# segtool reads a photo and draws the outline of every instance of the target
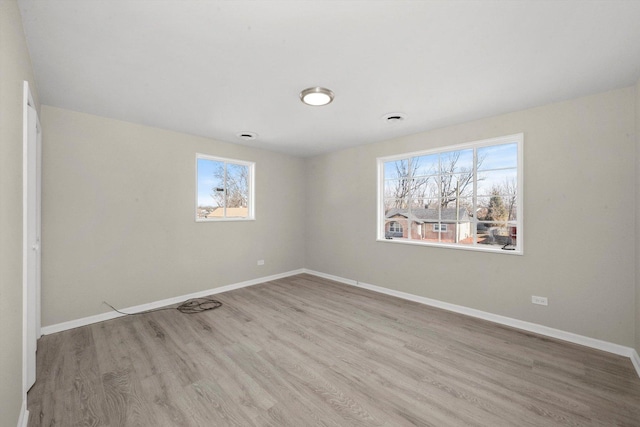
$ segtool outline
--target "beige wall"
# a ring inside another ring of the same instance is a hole
[[[29,80],[33,96],[38,98],[33,81],[32,68],[23,31],[21,18],[17,4],[14,0],[0,0],[0,257],[0,340],[2,344],[0,351],[0,419],[0,425],[13,426],[17,424],[22,402],[22,143],[22,126],[23,80]]]
[[[307,267],[318,271],[539,324],[627,346],[634,346],[634,220],[635,216],[634,139],[634,87],[463,124],[379,143],[362,146],[308,159],[306,193],[314,196],[307,199]],[[376,157],[461,143],[524,132],[524,256],[520,256],[376,242]],[[549,297],[549,307],[531,305],[531,294]]]
[[[280,154],[51,107],[43,105],[41,117],[43,128],[43,243],[42,324],[46,326],[108,311],[103,300],[117,307],[127,307],[302,268],[304,264],[303,217],[304,162],[300,159]],[[200,153],[256,162],[256,221],[195,223],[195,154]],[[265,266],[257,266],[257,259],[265,259]]]

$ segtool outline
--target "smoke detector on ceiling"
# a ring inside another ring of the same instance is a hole
[[[235,135],[242,140],[253,140],[257,139],[258,135],[257,133],[253,132],[242,132]]]
[[[398,123],[404,121],[406,118],[406,114],[398,112],[393,112],[395,113],[390,113],[386,114],[381,118],[388,123]]]

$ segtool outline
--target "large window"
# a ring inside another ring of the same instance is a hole
[[[378,240],[522,254],[522,217],[523,197],[522,170],[523,134],[518,134],[433,150],[387,157],[378,159],[379,182],[378,186],[379,202]]]
[[[247,220],[254,219],[254,207],[253,196],[255,163],[215,157],[201,154],[196,154],[196,221]]]

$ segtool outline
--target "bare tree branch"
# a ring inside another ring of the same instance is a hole
[[[215,199],[219,206],[234,207],[247,207],[248,201],[248,182],[249,168],[242,165],[227,164],[226,178],[224,164],[220,164],[216,169],[214,173],[214,177],[226,186],[222,188],[216,187],[212,188],[211,196]]]

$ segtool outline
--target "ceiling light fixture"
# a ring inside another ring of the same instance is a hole
[[[302,102],[308,105],[313,106],[321,106],[326,105],[332,102],[334,98],[334,93],[330,90],[325,88],[319,87],[314,87],[303,90],[300,94],[300,98]]]

